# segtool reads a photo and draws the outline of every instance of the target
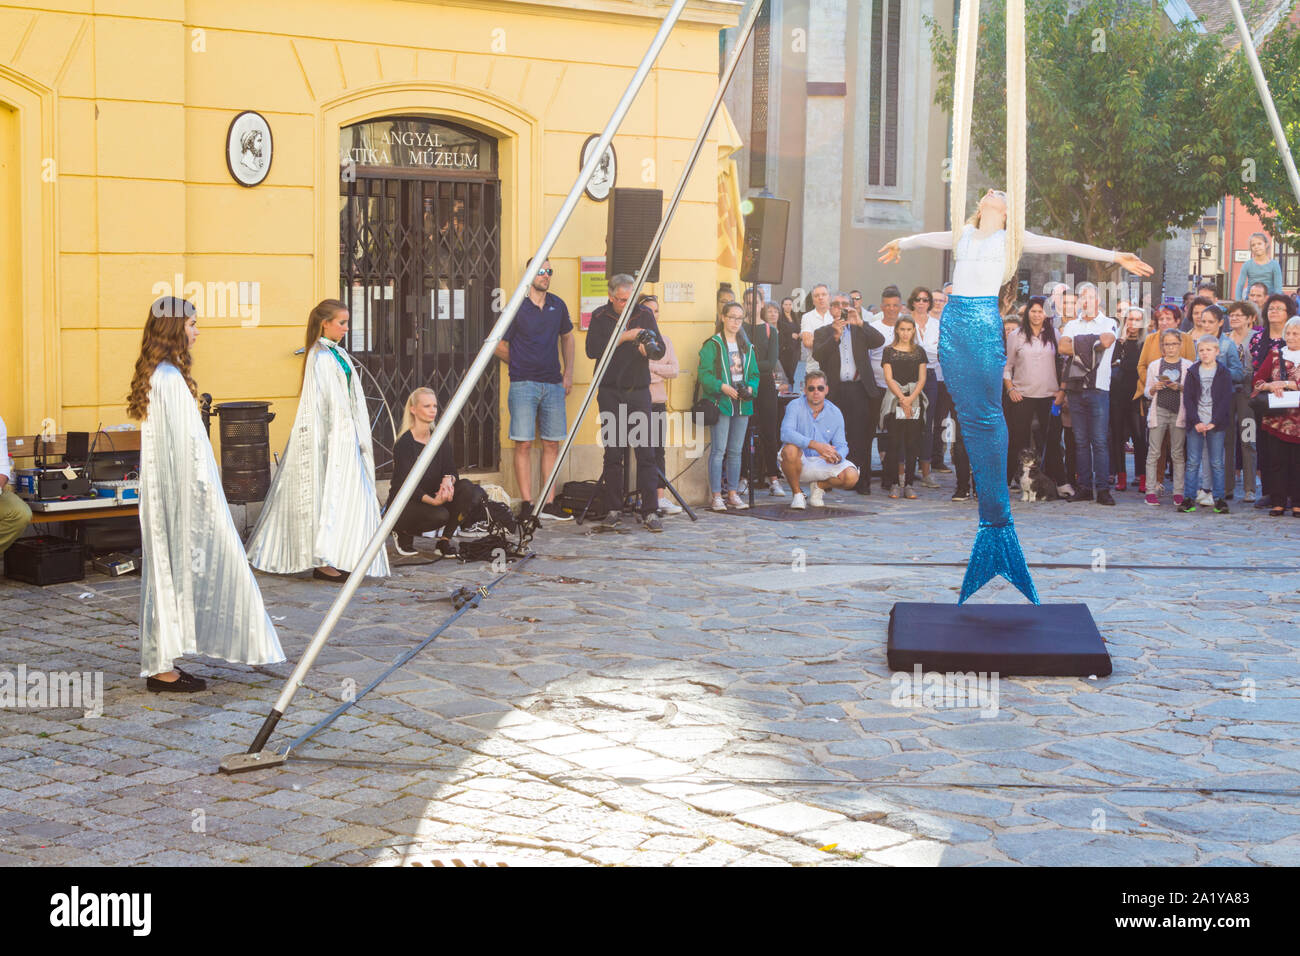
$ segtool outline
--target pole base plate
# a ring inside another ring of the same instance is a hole
[[[261,751],[254,753],[243,753],[226,756],[221,762],[219,769],[221,773],[232,774],[280,766],[287,760],[288,753],[279,754],[272,752]]]

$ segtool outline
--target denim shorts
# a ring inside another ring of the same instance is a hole
[[[540,417],[541,440],[546,441],[563,441],[567,434],[565,395],[563,384],[528,381],[511,381],[508,392],[508,408],[510,417],[509,438],[515,442],[533,441],[536,437],[537,423]]]

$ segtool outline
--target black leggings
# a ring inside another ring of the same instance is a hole
[[[914,481],[916,468],[921,451],[922,423],[920,419],[899,419],[891,417],[887,423],[886,455],[882,464],[881,488],[890,489],[897,484],[900,462],[905,469],[904,486],[910,488]]]
[[[1008,402],[1010,439],[1008,447],[1008,480],[1019,479],[1021,473],[1020,454],[1025,448],[1033,447],[1037,454],[1037,461],[1042,465],[1052,420],[1051,409],[1054,399],[1050,396],[1041,398],[1024,397],[1020,402]],[[1036,420],[1039,427],[1038,441],[1033,441],[1033,424]]]
[[[396,532],[403,535],[417,535],[441,527],[442,531],[441,537],[449,539],[460,527],[467,513],[477,486],[470,479],[462,478],[456,482],[452,501],[435,506],[414,498],[407,504],[395,526]]]
[[[1125,449],[1127,443],[1131,438],[1134,448],[1134,466],[1135,480],[1145,473],[1145,465],[1147,450],[1147,425],[1141,414],[1141,399],[1132,398],[1132,387],[1125,386],[1120,388],[1112,387],[1109,424],[1110,430],[1110,469],[1116,476],[1126,474],[1127,460]]]

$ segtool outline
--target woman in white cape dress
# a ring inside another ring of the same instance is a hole
[[[139,514],[143,549],[140,626],[142,669],[149,691],[198,692],[206,682],[174,666],[174,659],[191,653],[249,665],[276,663],[286,660],[226,504],[218,469],[196,403],[190,352],[198,337],[195,307],[186,300],[167,297],[155,301],[146,322],[128,402],[129,415],[142,421]]]
[[[340,344],[349,328],[349,310],[338,300],[326,299],[309,313],[303,384],[296,420],[247,549],[252,566],[266,572],[286,574],[312,569],[315,578],[340,583],[357,570],[365,547],[377,530],[381,519],[374,475],[374,463],[368,412],[358,369]],[[386,552],[382,548],[364,574],[387,577],[390,571]]]

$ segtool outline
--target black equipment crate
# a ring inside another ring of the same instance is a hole
[[[40,535],[17,539],[4,554],[5,576],[10,579],[40,586],[84,580],[85,576],[82,546],[80,542],[64,538],[45,535]]]

